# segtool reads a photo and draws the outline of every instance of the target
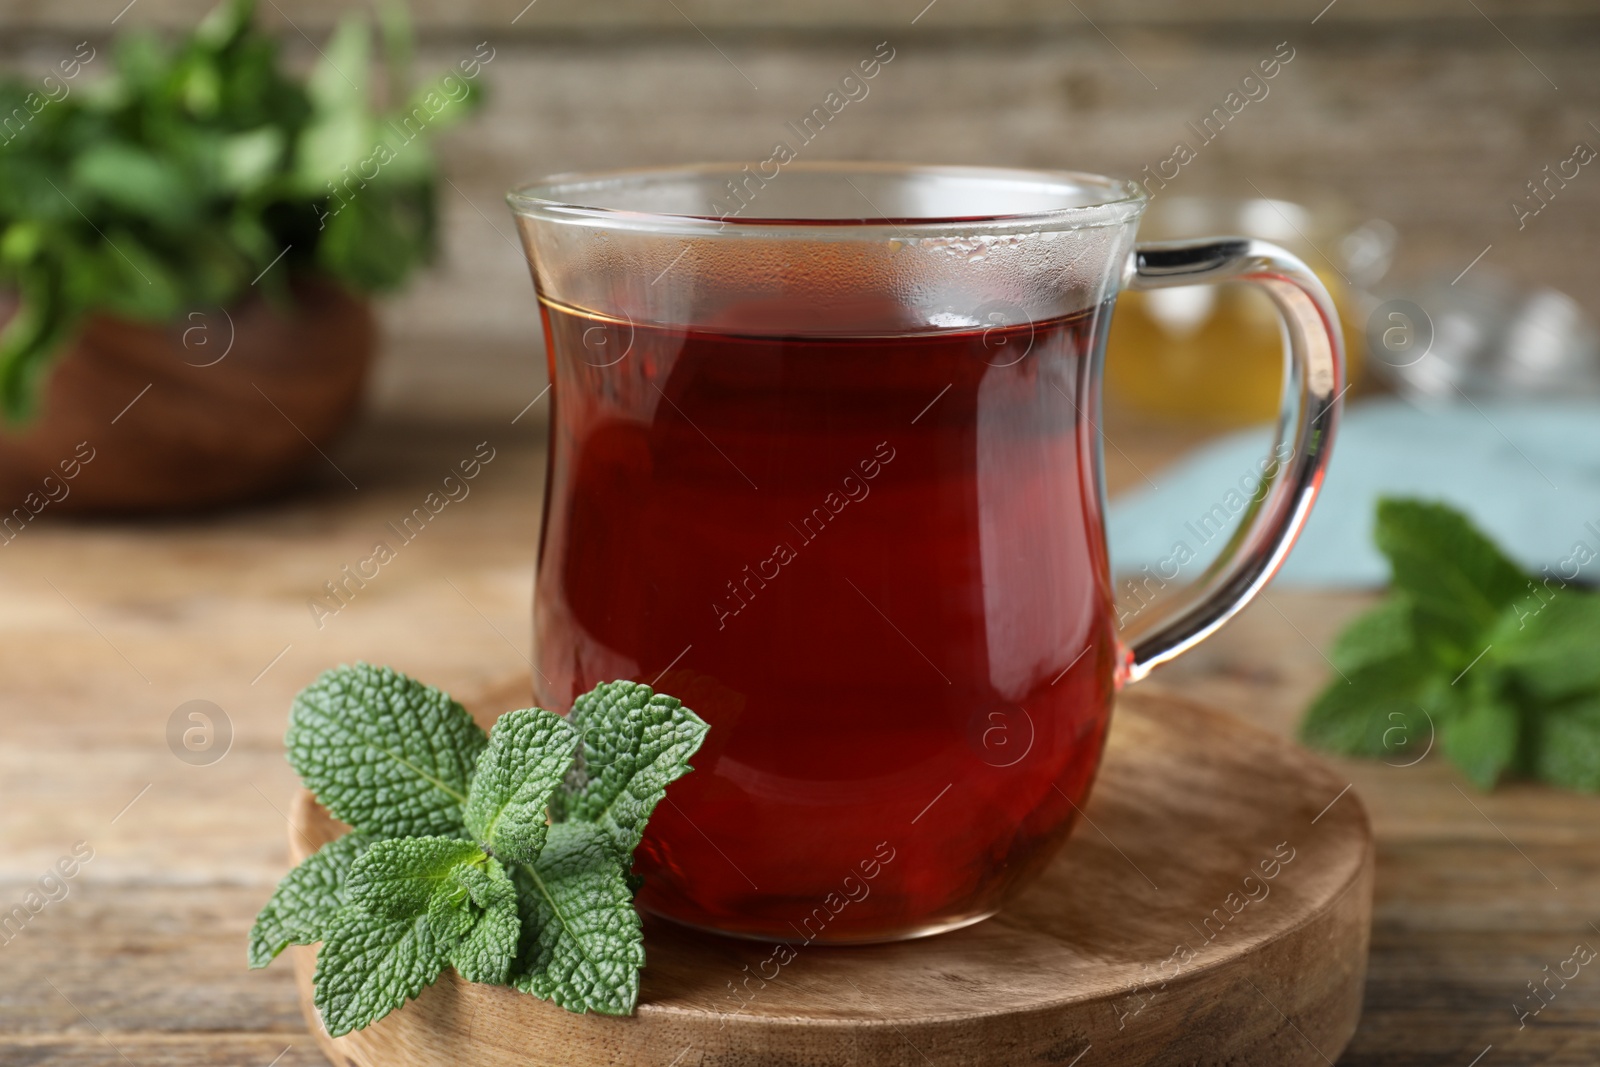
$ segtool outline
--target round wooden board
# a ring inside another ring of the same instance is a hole
[[[315,948],[291,948],[305,1015],[331,1061],[340,1067],[423,1067],[629,1064],[666,1067],[1034,1065],[1230,1064],[1325,1065],[1334,1061],[1353,1034],[1361,1004],[1371,909],[1373,852],[1367,815],[1345,781],[1290,743],[1215,711],[1148,689],[1120,696],[1101,775],[1079,825],[1043,877],[1000,914],[972,927],[916,942],[844,948],[795,945],[793,960],[779,967],[771,946],[699,933],[646,917],[647,963],[637,1015],[630,1018],[575,1015],[509,989],[464,983],[449,970],[419,998],[367,1029],[333,1040],[322,1029],[310,997]],[[344,830],[304,793],[294,808],[291,849],[295,862]]]

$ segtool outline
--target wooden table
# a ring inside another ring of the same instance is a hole
[[[34,889],[44,905],[14,932],[0,927],[0,1063],[171,1065],[218,1063],[286,1067],[323,1063],[298,1013],[290,968],[244,969],[248,925],[285,867],[284,812],[295,783],[280,745],[291,695],[326,666],[359,658],[386,663],[457,692],[502,688],[527,670],[532,559],[542,474],[542,405],[511,424],[523,401],[509,402],[504,418],[457,426],[371,419],[338,451],[309,494],[257,509],[200,520],[75,525],[41,520],[0,550],[0,854],[0,921]],[[1337,763],[1369,807],[1377,832],[1379,865],[1370,975],[1362,1028],[1341,1064],[1594,1064],[1600,1057],[1600,969],[1586,968],[1520,1029],[1514,1007],[1580,943],[1600,944],[1600,799],[1518,784],[1482,797],[1437,758],[1410,767]],[[1367,597],[1272,590],[1219,637],[1152,679],[1286,734],[1329,671],[1320,651]],[[314,613],[307,604],[389,531],[485,439],[496,453],[463,501],[450,504],[336,613]],[[231,723],[232,743],[214,763],[185,763],[168,746],[169,719],[190,700],[212,701]],[[1112,486],[1135,482],[1132,463],[1151,473],[1193,437],[1116,426]],[[79,841],[93,856],[67,880],[46,877]]]

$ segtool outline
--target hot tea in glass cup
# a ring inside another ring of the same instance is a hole
[[[1135,183],[1083,174],[960,167],[789,164],[774,179],[716,166],[557,177],[511,193],[542,313],[554,405],[535,598],[535,689],[541,705],[560,710],[600,681],[636,679],[680,698],[712,725],[693,774],[671,786],[636,855],[642,908],[695,927],[792,943],[889,941],[950,930],[991,916],[1056,854],[1084,804],[1103,750],[1115,691],[1210,635],[1255,595],[1280,565],[1309,512],[1326,463],[1344,377],[1337,320],[1323,285],[1296,257],[1247,237],[1135,244],[1144,195]],[[1232,542],[1184,602],[1136,636],[1116,632],[1104,528],[1099,416],[1103,345],[1118,290],[1253,281],[1273,298],[1287,325],[1285,404],[1269,475]]]

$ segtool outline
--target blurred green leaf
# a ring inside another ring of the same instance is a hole
[[[337,276],[355,279],[361,287],[379,292],[397,286],[408,273],[407,264],[428,255],[433,227],[432,198],[397,195],[372,186],[355,195],[329,218],[319,250],[318,263]]]
[[[299,140],[297,152],[298,163],[297,176],[303,189],[313,195],[325,195],[328,183],[337,184],[354,172],[373,145],[368,117],[358,111],[340,111],[322,115],[307,128]]]
[[[117,82],[128,98],[158,85],[168,76],[169,68],[165,50],[154,36],[144,30],[131,30],[121,35],[116,41],[114,55],[118,77]]]
[[[1306,711],[1300,734],[1310,744],[1347,755],[1392,756],[1395,739],[1414,737],[1414,711],[1422,713],[1437,730],[1441,749],[1480,788],[1489,789],[1506,773],[1530,775],[1568,787],[1600,791],[1600,596],[1568,586],[1539,582],[1524,573],[1462,514],[1437,503],[1385,499],[1378,504],[1377,541],[1392,562],[1393,587],[1384,602],[1350,622],[1329,655],[1338,673]]]
[[[1569,788],[1600,793],[1600,697],[1591,697],[1549,710],[1541,723],[1541,741],[1533,771],[1546,780]]]
[[[146,150],[123,143],[110,142],[91,146],[78,156],[71,169],[71,180],[74,191],[88,194],[114,208],[146,217],[168,226],[179,226],[195,217],[197,207],[184,176],[174,164]],[[88,210],[80,202],[77,210]]]
[[[1493,636],[1491,656],[1497,664],[1515,672],[1523,689],[1542,700],[1557,700],[1600,689],[1600,597],[1573,588],[1544,593],[1548,600],[1533,595],[1508,612]]]
[[[1379,548],[1390,560],[1394,587],[1409,597],[1418,645],[1444,658],[1462,654],[1474,655],[1483,648],[1483,636],[1497,621],[1502,611],[1527,593],[1528,577],[1461,514],[1443,505],[1415,500],[1387,499],[1379,502],[1375,538]]]
[[[307,82],[307,91],[313,107],[319,116],[342,112],[363,113],[367,108],[369,93],[371,38],[371,25],[359,15],[349,14],[341,19]]]
[[[286,146],[283,130],[270,126],[226,137],[221,144],[220,176],[223,186],[231,191],[238,192],[260,185],[277,172]]]
[[[160,320],[177,314],[183,307],[183,289],[173,268],[143,243],[134,233],[124,228],[115,228],[106,232],[105,244],[112,254],[101,257],[114,280],[107,290],[106,309],[114,314],[137,320]]]
[[[1440,736],[1443,751],[1481,789],[1491,789],[1502,773],[1515,759],[1520,732],[1518,710],[1507,701],[1490,692],[1481,692],[1464,701],[1458,714],[1445,717],[1441,725]]]
[[[1346,673],[1357,672],[1369,665],[1384,660],[1420,655],[1413,643],[1411,605],[1409,599],[1402,594],[1395,594],[1351,622],[1339,636],[1328,656],[1338,670]]]
[[[51,270],[34,268],[15,275],[19,301],[15,312],[0,332],[0,405],[8,419],[19,420],[31,414],[38,394],[39,381],[52,353],[77,326],[79,316],[74,306],[67,301],[59,278]]]
[[[1348,755],[1393,756],[1415,731],[1414,714],[1424,710],[1420,702],[1429,677],[1427,665],[1414,655],[1401,655],[1369,662],[1333,678],[1309,708],[1301,727],[1301,738],[1314,746]]]
[[[9,265],[23,264],[33,259],[37,254],[44,240],[44,229],[39,223],[25,220],[12,223],[0,236],[0,260]]]
[[[253,22],[255,6],[253,0],[224,0],[204,17],[195,29],[193,40],[196,45],[220,53],[248,33]]]
[[[377,6],[378,22],[384,45],[384,59],[388,85],[389,100],[393,102],[404,98],[411,79],[413,37],[408,8],[402,0],[378,0]]]
[[[200,117],[211,117],[220,110],[222,102],[222,77],[216,66],[210,63],[192,63],[184,75],[181,91],[182,98],[187,109],[194,115]]]

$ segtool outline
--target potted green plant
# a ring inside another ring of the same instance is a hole
[[[253,0],[227,0],[173,47],[138,32],[121,35],[103,59],[86,43],[42,78],[0,81],[0,456],[0,517],[13,516],[2,537],[39,510],[144,511],[201,507],[250,499],[294,483],[349,420],[356,407],[377,338],[369,296],[399,287],[435,252],[437,167],[431,140],[476,106],[479,74],[494,53],[482,45],[435,82],[413,87],[407,76],[409,27],[401,8],[382,8],[377,28],[357,15],[342,20],[307,77],[287,70],[276,40],[255,25]],[[373,72],[373,37],[381,37],[382,70]]]

